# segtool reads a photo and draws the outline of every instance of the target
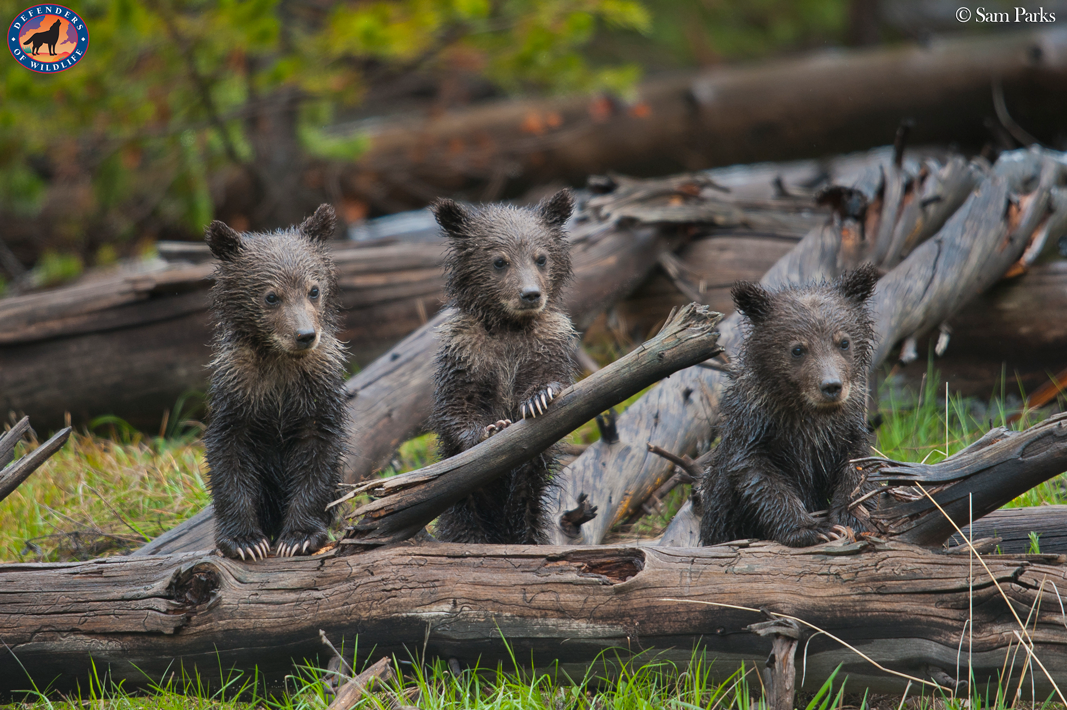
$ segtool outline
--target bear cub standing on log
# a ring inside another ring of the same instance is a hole
[[[345,356],[336,335],[339,326],[338,291],[333,265],[325,241],[335,233],[335,215],[330,205],[323,205],[298,227],[267,234],[239,234],[219,220],[209,224],[205,238],[218,261],[212,293],[212,312],[216,329],[210,391],[210,424],[204,436],[215,513],[217,546],[228,558],[264,558],[274,544],[278,556],[307,555],[324,546],[332,513],[325,509],[335,494],[340,475],[346,418],[343,396]]]
[[[447,292],[455,311],[442,327],[441,344],[437,355],[432,430],[438,435],[440,456],[448,458],[470,448],[519,419],[543,413],[551,400],[576,379],[577,334],[560,304],[562,288],[572,275],[569,245],[563,228],[574,207],[570,192],[564,189],[534,209],[490,205],[474,211],[449,200],[438,200],[431,208],[450,242],[445,264]],[[554,447],[452,506],[437,519],[436,538],[450,542],[533,544],[545,542],[544,499],[558,454]]]
[[[850,499],[866,490],[861,476],[848,461],[869,455],[869,432],[866,419],[867,373],[871,363],[874,335],[867,305],[879,275],[872,265],[845,274],[833,283],[769,291],[754,283],[740,282],[732,288],[733,301],[750,326],[721,403],[721,442],[706,456],[701,490],[702,510],[700,544],[709,545],[745,538],[771,539],[792,547],[804,547],[848,533],[845,527],[860,531],[867,529],[849,510]],[[825,520],[811,514],[829,509]]]

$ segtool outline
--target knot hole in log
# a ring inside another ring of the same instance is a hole
[[[213,565],[206,563],[200,563],[187,568],[178,569],[167,588],[167,597],[175,603],[177,607],[173,612],[180,613],[190,612],[198,607],[210,604],[216,597],[216,593],[220,586],[220,577],[217,568]]]
[[[584,550],[546,558],[546,567],[557,567],[570,568],[580,577],[593,577],[599,579],[602,583],[611,585],[623,583],[637,576],[645,567],[644,552],[638,549],[608,551]]]

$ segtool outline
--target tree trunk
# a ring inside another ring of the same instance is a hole
[[[1013,117],[1050,145],[1062,126],[1057,108],[1067,100],[1067,54],[1062,36],[1050,31],[932,40],[921,46],[900,46],[813,54],[693,74],[653,77],[638,87],[633,104],[583,97],[500,101],[425,117],[406,115],[351,125],[352,130],[368,133],[370,149],[343,173],[343,193],[385,212],[420,206],[436,195],[460,193],[480,201],[522,194],[528,187],[561,181],[580,185],[588,175],[610,171],[649,176],[741,163],[815,157],[864,149],[888,140],[904,117],[913,119],[915,144],[961,144],[977,150],[991,139],[985,120],[995,115],[992,78],[998,76]]]
[[[261,682],[276,688],[304,658],[326,666],[318,630],[323,629],[335,646],[380,656],[447,658],[486,667],[534,664],[545,672],[565,671],[575,678],[609,671],[615,660],[641,653],[687,665],[695,648],[714,661],[713,672],[723,679],[740,665],[764,661],[773,642],[745,628],[766,618],[759,610],[799,617],[806,671],[796,677],[799,689],[816,689],[840,663],[850,691],[901,692],[908,680],[883,672],[808,624],[830,632],[889,669],[925,680],[964,677],[970,659],[978,689],[996,684],[1006,656],[1015,659],[1007,689],[1014,693],[1026,652],[1009,653],[1018,627],[1008,607],[983,570],[963,556],[941,555],[900,543],[829,544],[794,550],[770,542],[691,549],[624,547],[540,547],[431,544],[394,546],[357,555],[278,558],[248,564],[211,555],[111,558],[76,563],[0,565],[0,634],[6,646],[0,657],[0,694],[35,686],[60,691],[85,690],[91,666],[128,690],[143,688],[178,669],[218,688],[219,673],[256,668]],[[1061,556],[987,557],[988,568],[1018,610],[1037,609],[1027,625],[1037,656],[1062,688],[1067,682],[1067,647],[1055,589],[1067,589],[1067,564]],[[1027,696],[1032,675],[1040,699],[1050,691],[1048,679],[1034,667],[1022,687]],[[958,650],[971,607],[973,640]]]

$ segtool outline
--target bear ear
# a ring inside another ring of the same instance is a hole
[[[541,201],[537,208],[546,223],[551,227],[562,228],[573,212],[574,200],[571,191],[565,188],[554,195]]]
[[[879,272],[873,264],[867,263],[855,270],[843,274],[838,280],[836,284],[837,289],[844,297],[858,305],[862,305],[872,296],[879,278]]]
[[[240,235],[234,230],[223,222],[215,219],[207,227],[205,231],[205,239],[213,255],[221,261],[230,261],[237,257],[242,247],[242,241]]]
[[[301,224],[298,229],[313,242],[325,242],[334,236],[336,229],[336,215],[332,205],[325,203],[319,206],[316,211]]]
[[[438,223],[449,237],[469,237],[469,227],[470,215],[467,209],[452,199],[438,198],[430,205],[430,209],[433,213]]]
[[[731,294],[737,309],[753,323],[760,323],[771,316],[771,294],[758,284],[744,281],[739,281],[732,287]]]

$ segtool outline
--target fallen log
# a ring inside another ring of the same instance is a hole
[[[876,529],[903,541],[926,546],[940,545],[970,521],[979,519],[1037,485],[1067,470],[1067,414],[1059,414],[1020,433],[1001,428],[992,430],[969,447],[937,464],[897,462],[881,458],[865,458],[856,462],[872,482],[889,484],[888,493],[879,494],[880,502],[869,518]],[[907,498],[894,499],[898,486],[903,487]]]
[[[342,545],[380,545],[398,542],[412,537],[451,505],[520,464],[541,453],[597,414],[677,371],[715,356],[722,349],[717,345],[718,332],[714,330],[722,315],[691,303],[672,315],[659,334],[620,359],[560,393],[543,416],[518,421],[469,450],[419,470],[363,484],[332,504],[336,505],[359,494],[368,493],[378,498],[354,511],[349,518],[355,523],[346,530]]]
[[[993,549],[1007,554],[1028,553],[1032,547],[1031,533],[1036,534],[1039,553],[1067,554],[1067,505],[1042,505],[1032,507],[1002,508],[974,521],[971,525],[964,526],[962,532],[970,540],[995,539]],[[965,550],[965,543],[963,537],[954,532],[948,543],[950,549]]]
[[[1050,143],[1061,125],[1056,107],[1064,102],[1067,67],[1063,36],[1051,31],[982,37],[934,39],[922,45],[826,52],[692,74],[652,77],[637,88],[632,104],[582,97],[500,101],[422,116],[413,113],[351,124],[348,128],[369,136],[369,150],[343,172],[342,191],[367,206],[387,211],[420,206],[435,195],[461,192],[480,201],[521,194],[528,187],[561,180],[579,185],[586,176],[611,170],[648,176],[747,162],[814,157],[862,149],[891,137],[903,117],[914,118],[913,142],[965,145],[977,151],[990,137],[984,120],[996,114],[992,77],[999,77],[1013,115],[1037,135]]]
[[[129,690],[143,688],[180,669],[217,689],[221,674],[256,669],[259,681],[276,688],[303,659],[325,666],[320,628],[337,648],[358,648],[362,655],[457,659],[462,665],[535,667],[576,677],[605,672],[604,660],[642,655],[688,664],[694,649],[714,662],[713,673],[724,678],[744,662],[749,666],[766,658],[773,641],[745,629],[767,618],[757,610],[796,617],[841,639],[890,670],[926,681],[960,678],[970,663],[978,689],[996,684],[1006,657],[1014,660],[1003,686],[1014,691],[1027,653],[1010,653],[1018,627],[1006,602],[978,565],[972,582],[970,560],[903,544],[866,542],[795,550],[767,542],[691,549],[623,547],[539,547],[432,544],[395,546],[341,557],[331,553],[310,558],[272,558],[252,564],[210,555],[109,558],[73,563],[0,565],[0,696],[35,687],[66,693],[87,685],[90,669]],[[1035,609],[1027,627],[1036,655],[1061,686],[1067,684],[1067,652],[1055,589],[1067,589],[1067,561],[1061,556],[992,556],[985,558],[991,574],[1017,609]],[[816,689],[840,663],[852,691],[902,692],[908,679],[881,671],[832,639],[800,623],[807,672],[797,677],[799,690]],[[1040,670],[1031,670],[1038,697],[1044,700],[1051,686]],[[964,629],[973,630],[973,654],[958,656]],[[1030,672],[1021,692],[1030,693]]]

